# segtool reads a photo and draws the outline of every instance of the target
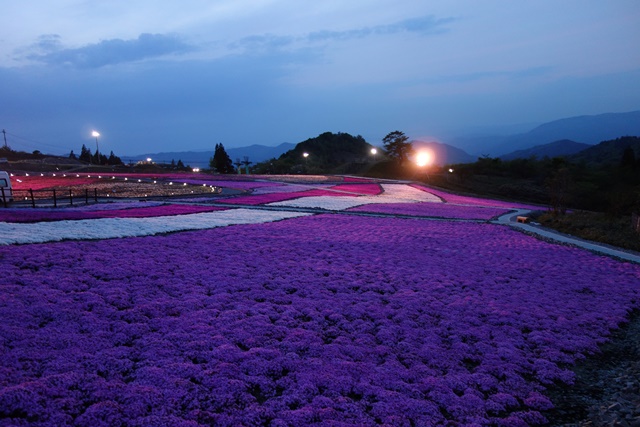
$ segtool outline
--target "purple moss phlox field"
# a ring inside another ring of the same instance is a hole
[[[237,226],[140,238],[0,247],[3,270],[0,293],[0,425],[29,426],[398,426],[467,425],[526,426],[545,422],[540,412],[551,407],[544,388],[556,381],[572,381],[569,365],[596,347],[634,309],[640,308],[640,268],[574,248],[553,245],[494,224],[328,215],[319,215],[265,224]]]
[[[488,199],[466,196],[457,195],[429,187],[416,184],[409,184],[413,187],[433,194],[443,199],[444,201],[449,203],[464,204],[493,207],[514,208],[530,209],[535,210],[542,208],[539,206],[517,203]]]
[[[338,197],[343,196],[349,196],[350,194],[346,193],[342,193],[319,189],[312,189],[310,190],[291,193],[271,193],[251,195],[232,197],[224,199],[218,199],[217,202],[222,203],[235,204],[254,205],[258,205],[283,201],[302,197],[325,196],[334,196]]]
[[[356,184],[353,183],[349,184],[342,184],[335,186],[329,187],[334,190],[343,191],[361,194],[372,195],[377,195],[381,194],[382,190],[379,184],[366,183],[362,184]]]
[[[117,209],[95,210],[51,209],[22,209],[0,210],[0,221],[7,222],[19,222],[23,223],[44,221],[74,220],[104,218],[139,218],[163,216],[180,215],[221,210],[226,209],[221,207],[194,206],[184,205],[161,205],[163,206],[140,207]]]
[[[407,215],[444,218],[467,219],[489,220],[508,212],[508,209],[490,207],[453,205],[445,203],[428,203],[409,203],[387,204],[372,204],[360,206],[349,209],[349,211],[379,213],[398,215]]]

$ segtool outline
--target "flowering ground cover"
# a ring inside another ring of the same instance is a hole
[[[360,212],[381,213],[395,215],[404,215],[445,218],[484,220],[491,220],[510,211],[509,209],[492,207],[477,206],[457,205],[446,203],[399,203],[395,204],[370,204],[358,206],[348,210],[354,212]]]
[[[373,183],[360,183],[356,184],[350,183],[352,184],[342,184],[331,187],[332,190],[348,192],[358,194],[374,195],[378,195],[382,193],[382,188],[379,184]]]
[[[479,206],[511,208],[518,208],[536,210],[538,210],[542,207],[534,205],[495,200],[476,197],[458,195],[418,184],[411,184],[412,187],[426,191],[427,191],[441,198],[447,202],[464,205],[465,204]]]
[[[31,426],[330,426],[535,425],[545,421],[539,412],[551,406],[544,389],[558,381],[571,381],[570,364],[595,349],[632,309],[640,308],[640,268],[574,248],[553,245],[495,224],[337,215],[331,214],[149,237],[0,247],[3,270],[0,303],[0,425]]]
[[[0,222],[13,222],[24,223],[46,221],[73,220],[104,218],[142,218],[190,214],[204,212],[208,212],[226,209],[221,207],[165,204],[161,205],[138,207],[129,207],[118,209],[106,209],[102,210],[94,209],[89,210],[85,209],[79,209],[75,210],[67,209],[62,210],[54,208],[34,209],[6,209],[0,210]],[[105,206],[105,204],[91,206],[96,207]],[[126,206],[126,203],[122,203],[121,206]]]
[[[252,194],[290,193],[309,191],[313,189],[318,190],[328,190],[338,192],[352,193],[352,195],[378,195],[383,191],[379,184],[372,183],[350,184],[328,185],[322,185],[315,184],[311,185],[305,184],[287,184],[277,183],[255,189]]]
[[[345,193],[330,192],[329,190],[315,189],[297,192],[274,192],[259,194],[233,197],[217,200],[215,202],[231,204],[254,205],[260,205],[281,202],[293,199],[303,198],[320,197],[324,196],[332,199],[336,196],[349,196]]]
[[[126,217],[48,221],[44,221],[33,223],[14,223],[0,222],[0,245],[22,244],[51,242],[67,240],[108,239],[137,236],[144,236],[190,230],[207,229],[239,224],[261,223],[308,215],[302,212],[254,210],[244,209],[223,209],[212,211],[180,215],[149,217]]]
[[[31,189],[36,190],[48,189],[93,184],[104,181],[96,175],[92,176],[71,174],[65,176],[58,174],[55,176],[50,175],[32,174],[28,175],[14,176],[11,178],[12,182],[12,187],[16,190],[27,190]]]
[[[301,208],[317,208],[335,211],[347,209],[362,205],[370,204],[393,203],[412,203],[423,202],[442,203],[441,199],[433,194],[424,190],[401,184],[381,184],[384,193],[377,196],[354,196],[349,193],[343,193],[343,197],[333,197],[335,194],[313,196],[294,198],[290,197],[286,200],[273,202],[268,204],[270,206],[285,206]]]
[[[572,382],[571,364],[594,351],[632,311],[640,309],[640,266],[602,257],[581,249],[550,244],[486,220],[521,205],[452,195],[428,187],[331,178],[293,176],[282,182],[236,180],[255,195],[227,199],[257,205],[249,208],[178,205],[134,201],[99,204],[65,209],[0,209],[0,257],[3,266],[0,301],[0,426],[366,426],[523,426],[544,424],[541,412],[552,407],[545,390],[558,382]],[[295,206],[327,209],[335,213],[312,215]],[[381,216],[340,215],[342,209]],[[313,189],[289,193],[290,187]]]

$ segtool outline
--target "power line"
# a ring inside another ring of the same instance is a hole
[[[46,143],[39,141],[37,141],[17,135],[7,131],[3,128],[3,133],[5,142],[5,146],[7,145],[6,138],[7,134],[17,139],[28,142],[32,144],[36,144],[35,148],[39,148],[43,146],[49,147],[66,150],[69,150],[69,147],[62,147],[58,145]],[[35,147],[22,143],[22,145],[26,145],[31,148]]]

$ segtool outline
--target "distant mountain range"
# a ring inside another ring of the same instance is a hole
[[[562,119],[546,123],[538,126],[528,132],[511,135],[486,135],[470,137],[451,138],[447,143],[478,155],[489,155],[493,157],[500,157],[519,150],[525,150],[533,147],[556,142],[562,140],[569,140],[580,143],[593,145],[606,140],[611,140],[623,136],[635,136],[640,135],[640,110],[624,113],[609,113],[597,115],[587,115]]]
[[[503,160],[512,160],[518,158],[525,158],[535,157],[539,159],[546,157],[554,158],[553,157],[573,155],[591,147],[591,145],[565,139],[546,144],[538,145],[527,149],[515,151],[499,157]]]
[[[450,138],[446,143],[414,141],[414,145],[434,150],[437,165],[474,162],[478,157],[487,155],[508,160],[520,157],[527,158],[533,156],[540,158],[547,156],[551,157],[578,153],[592,145],[626,136],[640,136],[640,110],[624,113],[609,113],[597,115],[588,115],[561,119],[540,125],[527,132],[510,135],[487,135]],[[141,154],[136,156],[123,156],[124,161],[134,161],[152,158],[154,162],[168,163],[180,160],[185,164],[195,167],[207,167],[214,151],[184,151]],[[227,148],[226,151],[234,162],[238,159],[243,160],[246,155],[253,164],[275,158],[295,148],[299,144],[283,143],[274,147],[258,145],[236,148]]]
[[[210,158],[214,156],[214,150],[209,151],[192,151],[170,152],[149,153],[132,156],[124,156],[122,160],[129,161],[138,161],[150,158],[157,163],[169,163],[180,160],[186,165],[194,167],[208,167]],[[255,144],[250,146],[235,148],[225,148],[225,150],[234,163],[238,159],[243,160],[246,155],[253,164],[274,158],[277,158],[284,153],[294,148],[297,144],[289,143],[283,143],[277,146],[267,146]]]

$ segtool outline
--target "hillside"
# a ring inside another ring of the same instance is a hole
[[[362,136],[353,136],[347,133],[338,133],[326,132],[316,137],[308,139],[299,143],[292,149],[282,154],[279,158],[260,163],[254,169],[254,173],[306,173],[310,174],[317,173],[358,173],[373,159],[371,152],[372,145],[366,142]]]
[[[519,158],[524,159],[534,157],[538,158],[551,157],[566,156],[574,154],[591,147],[591,145],[565,139],[546,144],[538,145],[528,149],[520,150],[501,156],[500,159],[505,160],[511,160]]]
[[[580,152],[568,157],[568,160],[575,163],[584,163],[590,165],[616,165],[620,164],[625,149],[629,147],[633,150],[636,158],[640,158],[640,137],[623,137],[612,140],[604,141],[594,146],[592,146]]]

